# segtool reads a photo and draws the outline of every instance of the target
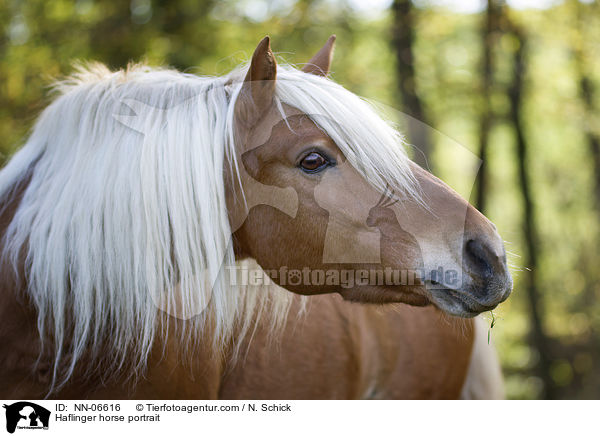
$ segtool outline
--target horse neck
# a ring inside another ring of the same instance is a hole
[[[32,373],[40,351],[40,340],[37,328],[37,313],[27,293],[27,285],[25,277],[25,253],[21,253],[15,266],[6,256],[0,256],[0,320],[0,345],[0,365],[3,369],[6,380],[0,380],[0,396],[9,397],[20,396],[25,393],[31,396],[36,396],[42,394],[41,387],[47,383],[48,366],[43,364],[37,366],[36,371]],[[15,215],[29,182],[28,178],[21,181],[0,199],[0,253],[4,252],[6,232]],[[14,380],[25,380],[18,388],[23,391],[14,391],[15,387]],[[31,384],[30,390],[22,385]]]
[[[17,287],[21,288],[25,288],[25,284],[19,278],[23,277],[24,267],[25,262],[24,255],[19,256],[18,265],[13,265],[3,254],[6,242],[5,237],[8,228],[13,220],[30,181],[30,176],[26,176],[23,180],[18,181],[13,188],[7,190],[0,200],[0,289],[3,295],[9,289],[15,292]]]

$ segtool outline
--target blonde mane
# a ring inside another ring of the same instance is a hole
[[[100,64],[78,67],[74,75],[54,85],[59,97],[41,114],[27,142],[0,173],[0,197],[5,195],[28,174],[30,179],[15,215],[6,232],[3,253],[16,267],[26,255],[25,272],[28,292],[38,312],[38,331],[54,355],[53,389],[67,381],[80,361],[103,362],[114,372],[133,360],[135,373],[143,370],[157,335],[165,335],[165,323],[160,323],[161,310],[187,320],[185,329],[176,333],[183,343],[211,328],[213,350],[220,350],[227,341],[245,336],[260,316],[269,316],[272,330],[280,328],[288,313],[293,295],[275,286],[232,286],[221,271],[235,262],[225,200],[223,169],[227,159],[235,158],[233,139],[234,107],[246,69],[242,68],[222,77],[201,77],[170,70],[137,65],[113,73]],[[368,103],[328,79],[307,74],[288,66],[279,66],[275,103],[291,105],[310,115],[335,142],[349,160],[374,185],[383,190],[387,183],[408,195],[417,196],[400,135]]]

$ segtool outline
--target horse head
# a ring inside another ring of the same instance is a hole
[[[331,37],[324,46],[296,76],[303,84],[294,86],[288,74],[281,79],[268,37],[259,42],[238,95],[235,108],[236,165],[227,185],[230,220],[233,225],[236,258],[253,257],[279,285],[291,291],[306,295],[337,292],[345,299],[363,302],[401,302],[417,305],[432,304],[453,315],[470,317],[494,308],[508,297],[512,288],[503,242],[493,224],[447,185],[409,160],[402,150],[401,140],[368,104],[328,79],[335,37]],[[353,280],[341,280],[350,274]],[[262,192],[259,201],[254,193]]]

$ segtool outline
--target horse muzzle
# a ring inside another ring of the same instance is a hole
[[[473,317],[483,312],[492,310],[508,298],[512,290],[513,282],[507,265],[505,249],[499,236],[494,231],[493,237],[466,238],[463,245],[462,270],[462,277],[459,286],[448,286],[442,283],[430,280],[426,284],[427,289],[434,304],[444,311],[456,316],[467,317]]]

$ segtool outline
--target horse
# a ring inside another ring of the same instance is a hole
[[[224,76],[206,77],[138,64],[113,72],[100,64],[79,65],[71,76],[54,84],[55,99],[41,114],[25,143],[0,172],[0,233],[2,244],[0,271],[0,395],[6,398],[108,399],[412,399],[501,398],[502,380],[497,358],[477,315],[494,308],[508,297],[512,288],[503,242],[492,223],[444,183],[409,160],[402,135],[369,103],[329,78],[335,35],[303,68],[277,63],[267,36],[258,44],[249,63]]]

